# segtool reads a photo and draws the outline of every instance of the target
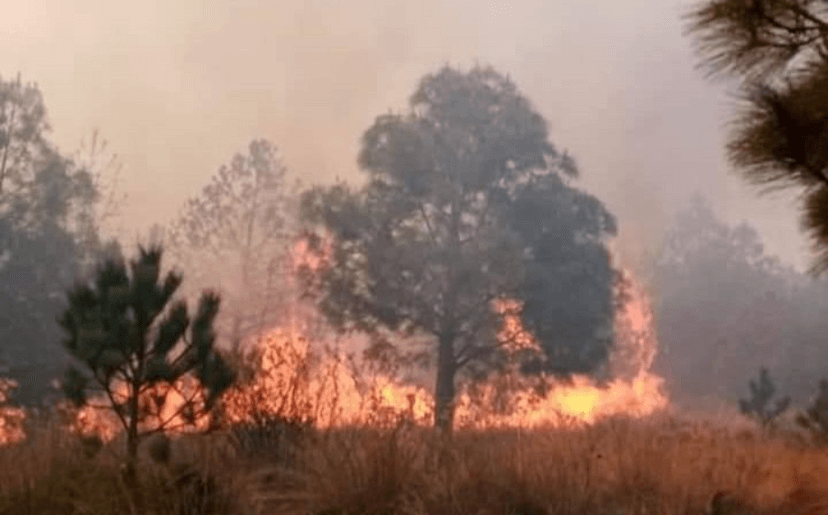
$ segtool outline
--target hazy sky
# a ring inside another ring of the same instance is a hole
[[[130,197],[124,208],[129,229],[140,230],[173,217],[187,197],[197,193],[219,166],[254,138],[264,137],[278,144],[292,173],[310,183],[357,176],[355,161],[359,137],[377,115],[404,108],[420,77],[446,63],[466,68],[478,62],[491,64],[511,77],[550,122],[552,142],[571,151],[582,169],[581,184],[604,200],[620,219],[620,247],[632,257],[642,242],[656,243],[675,212],[698,190],[710,197],[719,213],[729,221],[748,220],[759,228],[772,252],[801,265],[807,258],[791,196],[760,197],[727,169],[722,150],[730,103],[721,84],[707,83],[694,67],[696,62],[680,16],[693,2],[657,0],[461,0],[440,2],[436,0],[146,0],[138,3],[107,0],[33,0],[6,5],[0,20],[0,73],[7,77],[22,71],[23,80],[37,82],[44,94],[56,142],[68,152],[97,127],[124,163],[122,186]]]

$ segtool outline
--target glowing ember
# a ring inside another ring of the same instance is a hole
[[[534,338],[532,334],[527,331],[523,328],[520,316],[523,308],[522,303],[514,299],[498,299],[494,304],[494,310],[501,316],[502,322],[502,326],[498,333],[498,341],[511,355],[522,350],[532,350],[540,352],[540,348]]]

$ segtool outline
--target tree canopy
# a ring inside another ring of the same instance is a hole
[[[360,188],[341,183],[312,189],[303,196],[301,214],[308,226],[311,245],[329,265],[305,272],[304,279],[326,317],[342,330],[372,331],[378,328],[432,336],[437,349],[436,424],[443,429],[451,429],[456,375],[462,370],[483,372],[502,362],[494,304],[508,298],[523,301],[523,321],[534,332],[549,359],[535,364],[535,368],[567,373],[593,369],[601,363],[611,342],[613,272],[605,242],[616,230],[614,218],[597,199],[571,185],[578,173],[573,160],[549,142],[547,124],[511,80],[489,67],[477,67],[465,72],[447,66],[423,78],[409,102],[408,113],[380,115],[362,137],[358,162],[368,181]]]
[[[112,409],[126,431],[129,472],[133,474],[139,441],[146,435],[167,430],[183,423],[195,423],[197,417],[208,414],[217,399],[234,382],[234,373],[214,347],[215,339],[213,324],[220,305],[220,297],[209,290],[202,294],[194,317],[189,317],[186,301],[173,299],[184,277],[173,270],[161,277],[161,247],[140,248],[138,257],[126,265],[122,259],[112,258],[103,261],[90,284],[80,283],[68,291],[68,306],[58,321],[64,332],[63,345],[84,369],[68,368],[63,386],[67,396],[79,406],[96,402],[89,393],[105,400],[97,406]],[[186,391],[178,381],[188,375],[196,377],[199,387]],[[179,395],[182,402],[170,410],[164,408],[172,392]]]
[[[58,327],[54,319],[63,305],[60,292],[71,283],[89,258],[96,257],[108,249],[98,234],[95,217],[90,215],[99,199],[99,189],[92,170],[61,154],[48,139],[49,124],[42,96],[36,85],[24,83],[18,79],[0,79],[0,343],[0,358],[8,364],[8,373],[20,382],[20,391],[15,394],[16,400],[27,403],[42,400],[52,376],[56,375],[66,356],[58,344]]]

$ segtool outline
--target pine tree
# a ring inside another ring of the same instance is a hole
[[[114,411],[126,432],[127,440],[126,476],[134,479],[138,446],[141,440],[150,434],[164,432],[182,420],[190,424],[210,412],[216,400],[234,381],[234,373],[214,347],[215,337],[213,325],[220,303],[219,295],[209,291],[203,292],[194,318],[190,318],[185,300],[171,301],[184,276],[171,270],[159,283],[162,251],[159,245],[146,249],[140,246],[138,258],[130,262],[129,273],[122,257],[108,258],[98,268],[93,284],[78,284],[68,292],[69,306],[58,321],[67,335],[62,344],[87,369],[68,368],[64,383],[64,391],[77,407],[93,404],[90,394],[97,393],[107,400],[102,405]],[[162,416],[164,406],[176,383],[185,377],[196,378],[198,386],[171,415]]]
[[[771,401],[776,393],[776,389],[767,369],[761,368],[758,382],[751,380],[749,383],[751,394],[751,399],[739,399],[739,405],[740,411],[745,415],[754,418],[761,426],[765,430],[771,429],[777,417],[783,413],[790,405],[790,397],[777,398],[772,406]]]

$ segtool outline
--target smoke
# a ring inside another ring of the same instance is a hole
[[[69,4],[56,0],[6,5],[0,25],[0,74],[23,73],[24,79],[37,81],[44,92],[57,142],[67,151],[76,148],[81,138],[98,127],[124,162],[123,187],[130,197],[123,211],[129,231],[145,231],[151,224],[169,222],[187,197],[197,193],[215,170],[256,136],[269,139],[279,145],[293,174],[310,182],[358,178],[355,161],[359,137],[378,114],[402,109],[420,77],[445,63],[466,66],[483,61],[510,75],[550,122],[553,142],[571,151],[582,167],[582,185],[603,199],[622,222],[619,249],[633,265],[646,249],[656,248],[671,214],[697,191],[705,193],[729,220],[755,220],[773,252],[801,264],[805,245],[798,234],[790,197],[754,200],[754,193],[727,172],[721,151],[729,103],[719,85],[705,83],[696,69],[691,42],[684,36],[681,16],[693,1],[635,0],[631,2],[514,0],[404,1],[355,0],[341,3],[330,0],[141,2],[126,9],[104,0],[90,0]]]

